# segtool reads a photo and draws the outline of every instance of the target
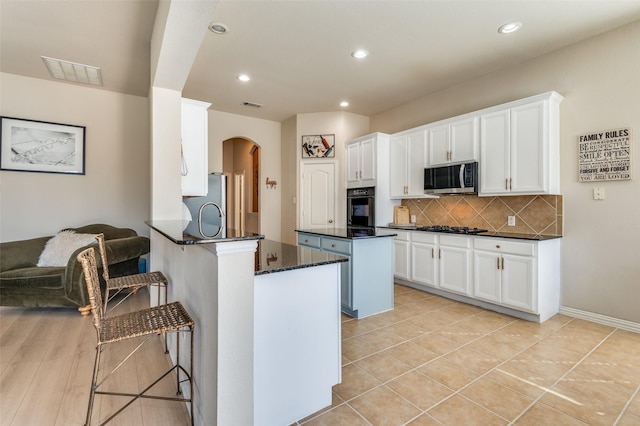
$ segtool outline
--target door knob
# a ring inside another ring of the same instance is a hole
[[[328,223],[332,224],[330,223],[333,223],[333,221],[334,220],[330,219],[329,218]]]

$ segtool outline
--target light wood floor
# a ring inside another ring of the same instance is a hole
[[[61,426],[84,425],[95,353],[96,335],[90,317],[81,317],[77,311],[72,309],[35,309],[0,307],[0,426],[57,425]],[[105,383],[104,390],[123,390],[137,392],[145,387],[170,367],[169,359],[164,353],[164,347],[159,337],[153,337],[145,346]],[[169,426],[189,424],[190,420],[184,403],[144,399],[135,402],[109,424],[118,425],[140,425]],[[107,418],[127,398],[119,397],[96,396],[92,424]],[[137,345],[141,340],[117,343],[102,353],[104,365],[116,365],[121,357]],[[112,314],[148,307],[148,293],[142,291],[118,307]],[[153,394],[175,395],[175,386],[168,377],[155,387]]]

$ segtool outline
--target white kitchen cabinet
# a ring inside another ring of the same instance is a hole
[[[393,242],[394,250],[394,276],[400,278],[408,279],[410,270],[410,233],[406,231],[396,231],[396,235]]]
[[[521,194],[559,194],[559,104],[563,98],[555,91],[485,110],[480,117],[480,183],[479,196]]]
[[[409,279],[410,275],[412,262],[410,257],[411,255],[411,232],[395,229],[386,228],[376,228],[376,233],[379,235],[394,235],[393,243],[394,277],[405,279]]]
[[[438,286],[442,289],[465,295],[470,295],[472,287],[472,252],[471,247],[472,239],[466,236],[440,235],[438,252],[439,262],[439,273]]]
[[[393,221],[393,212],[394,206],[399,204],[399,200],[392,200],[389,185],[390,181],[389,172],[390,168],[389,153],[390,135],[378,132],[356,138],[345,143],[346,151],[346,189],[354,188],[375,187],[375,226],[385,226]]]
[[[474,297],[481,299],[533,313],[537,313],[536,282],[536,243],[507,241],[498,239],[483,239],[477,238],[474,244]]]
[[[466,295],[471,294],[472,275],[470,267],[472,263],[471,246],[471,238],[464,236],[440,235],[433,233],[413,231],[410,237],[410,267],[411,274],[408,279],[414,282]]]
[[[207,110],[212,104],[184,98],[181,103],[181,169],[182,179],[181,183],[183,196],[203,196],[208,194],[208,116]]]
[[[519,239],[445,234],[419,231],[402,231],[394,229],[386,230],[395,233],[403,233],[394,241],[395,269],[396,282],[469,303],[537,322],[545,321],[559,312],[560,278],[560,238],[538,241]]]
[[[391,136],[390,151],[389,162],[390,160],[390,196],[395,199],[408,198],[425,197],[424,192],[424,170],[426,163],[427,133],[425,126],[408,131],[399,133]]]
[[[376,182],[376,135],[369,135],[364,137],[350,141],[346,144],[347,160],[347,188],[375,186]]]
[[[450,120],[430,126],[427,131],[428,135],[428,166],[447,165],[445,164],[456,163],[478,161],[479,131],[478,123],[480,119],[476,116],[471,116],[460,119]]]
[[[434,233],[416,232],[411,232],[410,257],[411,272],[410,279],[415,282],[433,287],[437,286],[438,257],[437,237]]]

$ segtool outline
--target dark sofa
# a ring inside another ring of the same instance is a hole
[[[86,286],[81,265],[75,257],[88,246],[77,249],[69,259],[66,267],[37,267],[38,259],[51,236],[26,240],[0,243],[0,306],[46,307],[77,307],[84,316],[90,312],[85,309],[89,302]],[[92,224],[77,228],[68,228],[83,234],[104,233],[110,277],[116,277],[139,272],[139,257],[150,252],[150,242],[148,238],[138,235],[133,229],[119,228],[104,224]],[[102,266],[99,255],[97,255],[98,266],[102,275]],[[97,242],[89,245],[95,245],[97,251]]]

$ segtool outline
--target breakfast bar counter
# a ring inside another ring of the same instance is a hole
[[[332,404],[332,387],[341,381],[340,278],[341,264],[347,261],[345,257],[267,240],[261,235],[225,230],[216,237],[199,236],[195,224],[179,221],[147,221],[151,229],[151,268],[162,271],[169,280],[168,299],[181,301],[195,321],[194,366],[194,418],[197,425],[280,425],[292,423]],[[169,336],[170,355],[176,359],[176,341]],[[188,349],[181,344],[179,353],[188,353]]]

